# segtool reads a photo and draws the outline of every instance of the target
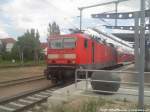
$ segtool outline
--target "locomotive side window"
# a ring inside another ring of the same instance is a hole
[[[84,47],[87,48],[88,46],[88,40],[86,38],[84,41]]]

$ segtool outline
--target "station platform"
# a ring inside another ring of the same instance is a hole
[[[53,92],[52,96],[48,98],[48,103],[49,107],[51,105],[63,104],[65,102],[79,98],[83,96],[90,97],[103,98],[108,100],[112,100],[127,101],[132,102],[136,104],[138,103],[138,86],[136,85],[132,86],[130,85],[122,84],[117,92],[117,93],[110,95],[104,95],[96,93],[92,91],[91,83],[88,83],[88,90],[86,87],[86,81],[79,81],[81,82],[77,82],[77,86],[74,84],[68,86],[60,89]],[[124,74],[120,74],[121,80],[122,81],[130,82],[131,81],[136,82],[138,81],[137,74],[132,74],[122,73]],[[150,86],[145,86],[145,96],[144,103],[148,105],[150,105]],[[127,66],[116,69],[116,70],[120,71],[134,71],[134,64]],[[147,74],[145,75],[146,79],[145,78],[146,83],[149,83],[150,81],[150,74]]]

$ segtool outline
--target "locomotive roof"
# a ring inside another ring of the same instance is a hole
[[[91,39],[89,35],[84,33],[71,33],[73,34],[68,34],[60,35],[56,35],[48,37],[48,39],[53,39],[65,37],[67,38],[72,37],[80,38],[80,37],[84,38]]]
[[[87,29],[85,30],[84,31],[84,32],[75,33],[71,34],[57,35],[51,36],[47,39],[54,39],[59,38],[66,37],[70,38],[68,37],[73,37],[80,38],[80,37],[89,39],[93,39],[93,38],[99,41],[105,41],[105,43],[109,43],[113,45],[119,50],[121,49],[119,48],[123,49],[124,52],[128,52],[133,53],[133,48],[131,44],[121,39],[120,39],[117,37],[111,34],[103,32],[97,29]]]
[[[115,47],[119,49],[122,48],[124,52],[128,52],[133,53],[133,48],[131,44],[126,41],[123,40],[118,38],[118,37],[115,36],[111,34],[103,32],[97,29],[86,29],[84,32],[92,36],[90,37],[93,38],[100,38],[100,40],[104,40],[106,43],[110,43],[114,45]]]

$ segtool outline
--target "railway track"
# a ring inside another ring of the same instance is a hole
[[[2,99],[0,99],[0,112],[19,112],[24,110],[28,110],[27,109],[32,107],[33,105],[46,101],[48,97],[52,95],[53,91],[54,91],[62,87],[67,86],[65,85],[63,85],[63,86],[59,84],[60,85],[54,85],[54,86],[52,85],[48,87],[38,89],[25,92],[9,97]],[[4,87],[4,88],[8,86],[11,86],[20,84],[34,81],[42,79],[46,79],[45,78],[42,74],[41,76],[37,76],[26,78],[14,80],[10,81],[0,82],[0,87]],[[66,84],[68,85],[70,84]]]
[[[0,82],[0,87],[4,87],[11,86],[19,84],[28,82],[35,81],[43,79],[45,79],[47,78],[43,75],[38,75],[40,76],[36,76],[24,78],[13,80],[8,81],[4,81]]]
[[[6,98],[0,101],[0,112],[20,112],[24,110],[26,110],[32,107],[36,104],[46,101],[48,97],[52,95],[53,91],[54,91],[61,88],[62,87],[69,85],[69,84],[62,85],[60,84],[58,85],[54,85],[51,87],[43,88],[36,90],[29,91],[25,93],[22,93],[12,97],[8,98]]]

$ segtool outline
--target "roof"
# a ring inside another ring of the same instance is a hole
[[[4,39],[0,39],[3,43],[7,44],[8,43],[15,43],[17,41],[15,39],[11,38],[2,38]]]
[[[60,38],[69,38],[74,37],[72,38],[76,37],[74,38],[80,38],[80,37],[88,39],[92,39],[89,37],[90,36],[84,33],[72,33],[70,34],[65,34],[61,35],[53,36],[48,37],[48,40],[54,40]]]
[[[127,41],[134,42],[134,40],[135,34],[133,33],[114,33],[112,34],[122,39]],[[149,34],[145,34],[146,38],[148,35]]]
[[[46,44],[48,43],[44,42],[42,43],[41,44],[41,48],[45,49],[48,45]]]

